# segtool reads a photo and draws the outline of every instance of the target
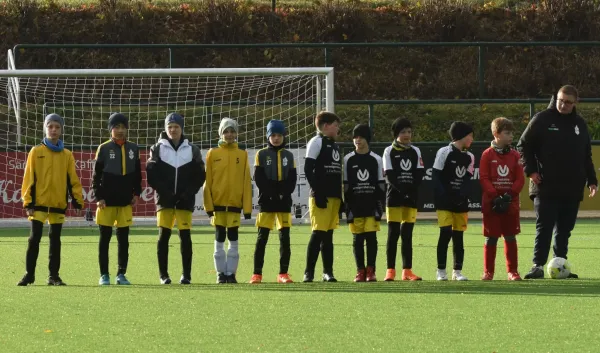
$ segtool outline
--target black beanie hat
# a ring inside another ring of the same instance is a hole
[[[449,130],[450,138],[451,136],[452,141],[455,141],[460,140],[468,135],[473,132],[473,128],[468,124],[461,121],[456,121],[454,122],[453,122]]]
[[[356,137],[360,137],[364,138],[367,142],[368,143],[370,143],[372,138],[371,131],[370,127],[366,124],[359,124],[354,127],[353,132],[353,138]]]
[[[392,127],[392,131],[394,135],[394,138],[398,137],[398,136],[402,130],[406,128],[411,128],[412,130],[412,125],[410,121],[406,118],[398,118],[393,122]]]
[[[111,132],[113,128],[119,124],[123,124],[128,130],[128,127],[129,129],[128,120],[126,116],[120,113],[114,113],[109,117],[108,124],[108,128]]]

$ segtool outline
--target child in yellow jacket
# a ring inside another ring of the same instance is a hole
[[[31,223],[31,233],[26,254],[26,273],[16,285],[21,286],[26,286],[35,282],[35,271],[43,229],[43,225],[46,221],[50,224],[49,237],[49,275],[47,285],[65,285],[59,275],[61,252],[61,232],[68,206],[66,194],[70,194],[72,198],[72,205],[78,215],[84,204],[82,194],[82,187],[76,172],[75,160],[71,152],[65,148],[61,136],[64,125],[64,119],[57,114],[50,114],[45,117],[44,124],[45,137],[40,144],[32,148],[28,155],[22,186],[22,194],[23,206]]]
[[[211,223],[215,228],[215,241],[214,262],[217,273],[217,283],[237,283],[236,274],[239,260],[238,245],[238,229],[240,225],[240,212],[243,212],[245,219],[251,219],[252,203],[252,188],[247,151],[238,149],[237,138],[238,125],[234,119],[225,118],[220,123],[219,132],[220,139],[217,147],[209,150],[206,159],[206,180],[203,191],[204,201],[204,208],[211,219]],[[229,241],[229,247],[226,255],[224,249],[224,244],[226,237]]]

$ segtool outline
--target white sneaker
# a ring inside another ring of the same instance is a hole
[[[461,270],[453,270],[452,279],[452,280],[461,281],[468,281],[468,278],[461,273]]]
[[[448,279],[446,269],[437,269],[436,276],[437,280],[440,281],[447,281]]]

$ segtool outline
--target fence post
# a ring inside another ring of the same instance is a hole
[[[276,9],[276,4],[277,0],[272,0],[272,4],[271,5],[273,13]]]
[[[168,48],[169,62],[169,67],[170,69],[173,68],[173,64],[172,60],[173,60],[172,52],[172,48],[170,47]]]
[[[331,67],[331,60],[329,51],[329,47],[325,47],[324,49],[325,63],[325,67]]]
[[[483,99],[485,95],[484,93],[485,89],[484,80],[484,55],[483,48],[480,44],[480,46],[478,46],[478,71],[479,93],[479,99]]]
[[[374,105],[369,103],[368,108],[369,126],[372,129],[370,130],[374,130]]]
[[[533,117],[535,113],[535,104],[536,103],[532,102],[530,104],[530,115],[529,119],[531,120]]]

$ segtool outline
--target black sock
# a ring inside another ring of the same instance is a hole
[[[34,219],[31,223],[31,229],[30,236],[28,240],[28,245],[26,253],[26,270],[27,274],[31,276],[35,276],[35,272],[37,260],[39,253],[39,245],[41,240],[43,228],[43,223]]]
[[[270,232],[269,228],[260,227],[258,230],[257,240],[255,245],[254,260],[254,270],[253,274],[262,275],[262,271],[264,263],[265,250],[268,240]]]
[[[401,226],[399,222],[388,222],[388,235],[386,247],[387,267],[389,269],[395,269],[397,252],[397,246],[400,235]]]
[[[333,230],[328,230],[323,237],[320,246],[322,258],[323,266],[323,272],[332,275],[333,273],[334,252],[333,237]]]
[[[358,271],[365,269],[365,254],[364,247],[365,237],[365,233],[361,233],[359,234],[353,234],[353,253],[355,258],[356,266]]]
[[[376,266],[376,260],[378,249],[378,243],[377,239],[376,232],[367,232],[369,233],[364,233],[366,241],[367,262],[367,266],[375,268]]]
[[[217,242],[224,243],[227,237],[227,228],[226,228],[222,226],[215,226],[215,239]]]
[[[159,272],[161,278],[165,278],[169,277],[168,270],[169,244],[169,242],[172,232],[170,228],[159,227],[159,238],[157,244],[157,252]]]
[[[101,275],[109,274],[109,247],[112,235],[112,227],[107,226],[99,225],[100,236],[99,240],[98,255],[99,266]]]
[[[289,265],[291,256],[290,235],[290,227],[286,227],[279,230],[280,250],[280,268],[279,273],[284,274],[288,273]]]
[[[321,231],[313,230],[308,244],[307,251],[306,264],[305,273],[312,275],[314,275],[315,268],[319,255],[320,246],[322,238],[326,236],[326,231]]]
[[[414,223],[406,223],[406,222],[401,225],[401,240],[402,238],[401,250],[403,266],[403,269],[412,269],[412,263],[413,251],[412,240],[414,225]]]
[[[184,230],[179,230],[180,244],[180,251],[182,259],[182,274],[185,279],[191,280],[191,270],[192,266],[193,250],[191,236],[191,229],[186,229]]]
[[[227,238],[230,242],[233,241],[238,241],[239,235],[239,227],[230,227],[232,228],[227,228]]]
[[[130,227],[121,227],[116,229],[116,235],[118,243],[118,268],[117,275],[122,274],[126,274],[128,265],[129,254],[128,249],[129,251],[129,237]]]
[[[452,238],[452,226],[447,226],[445,227],[440,227],[440,235],[438,240],[437,249],[437,255],[438,269],[446,269],[448,247],[449,243]]]
[[[61,264],[61,242],[60,235],[61,237],[62,224],[50,224],[49,235],[49,275],[52,277],[59,277],[59,272]]]
[[[463,237],[464,231],[452,231],[453,253],[454,263],[453,270],[462,270],[464,259],[464,241]]]

